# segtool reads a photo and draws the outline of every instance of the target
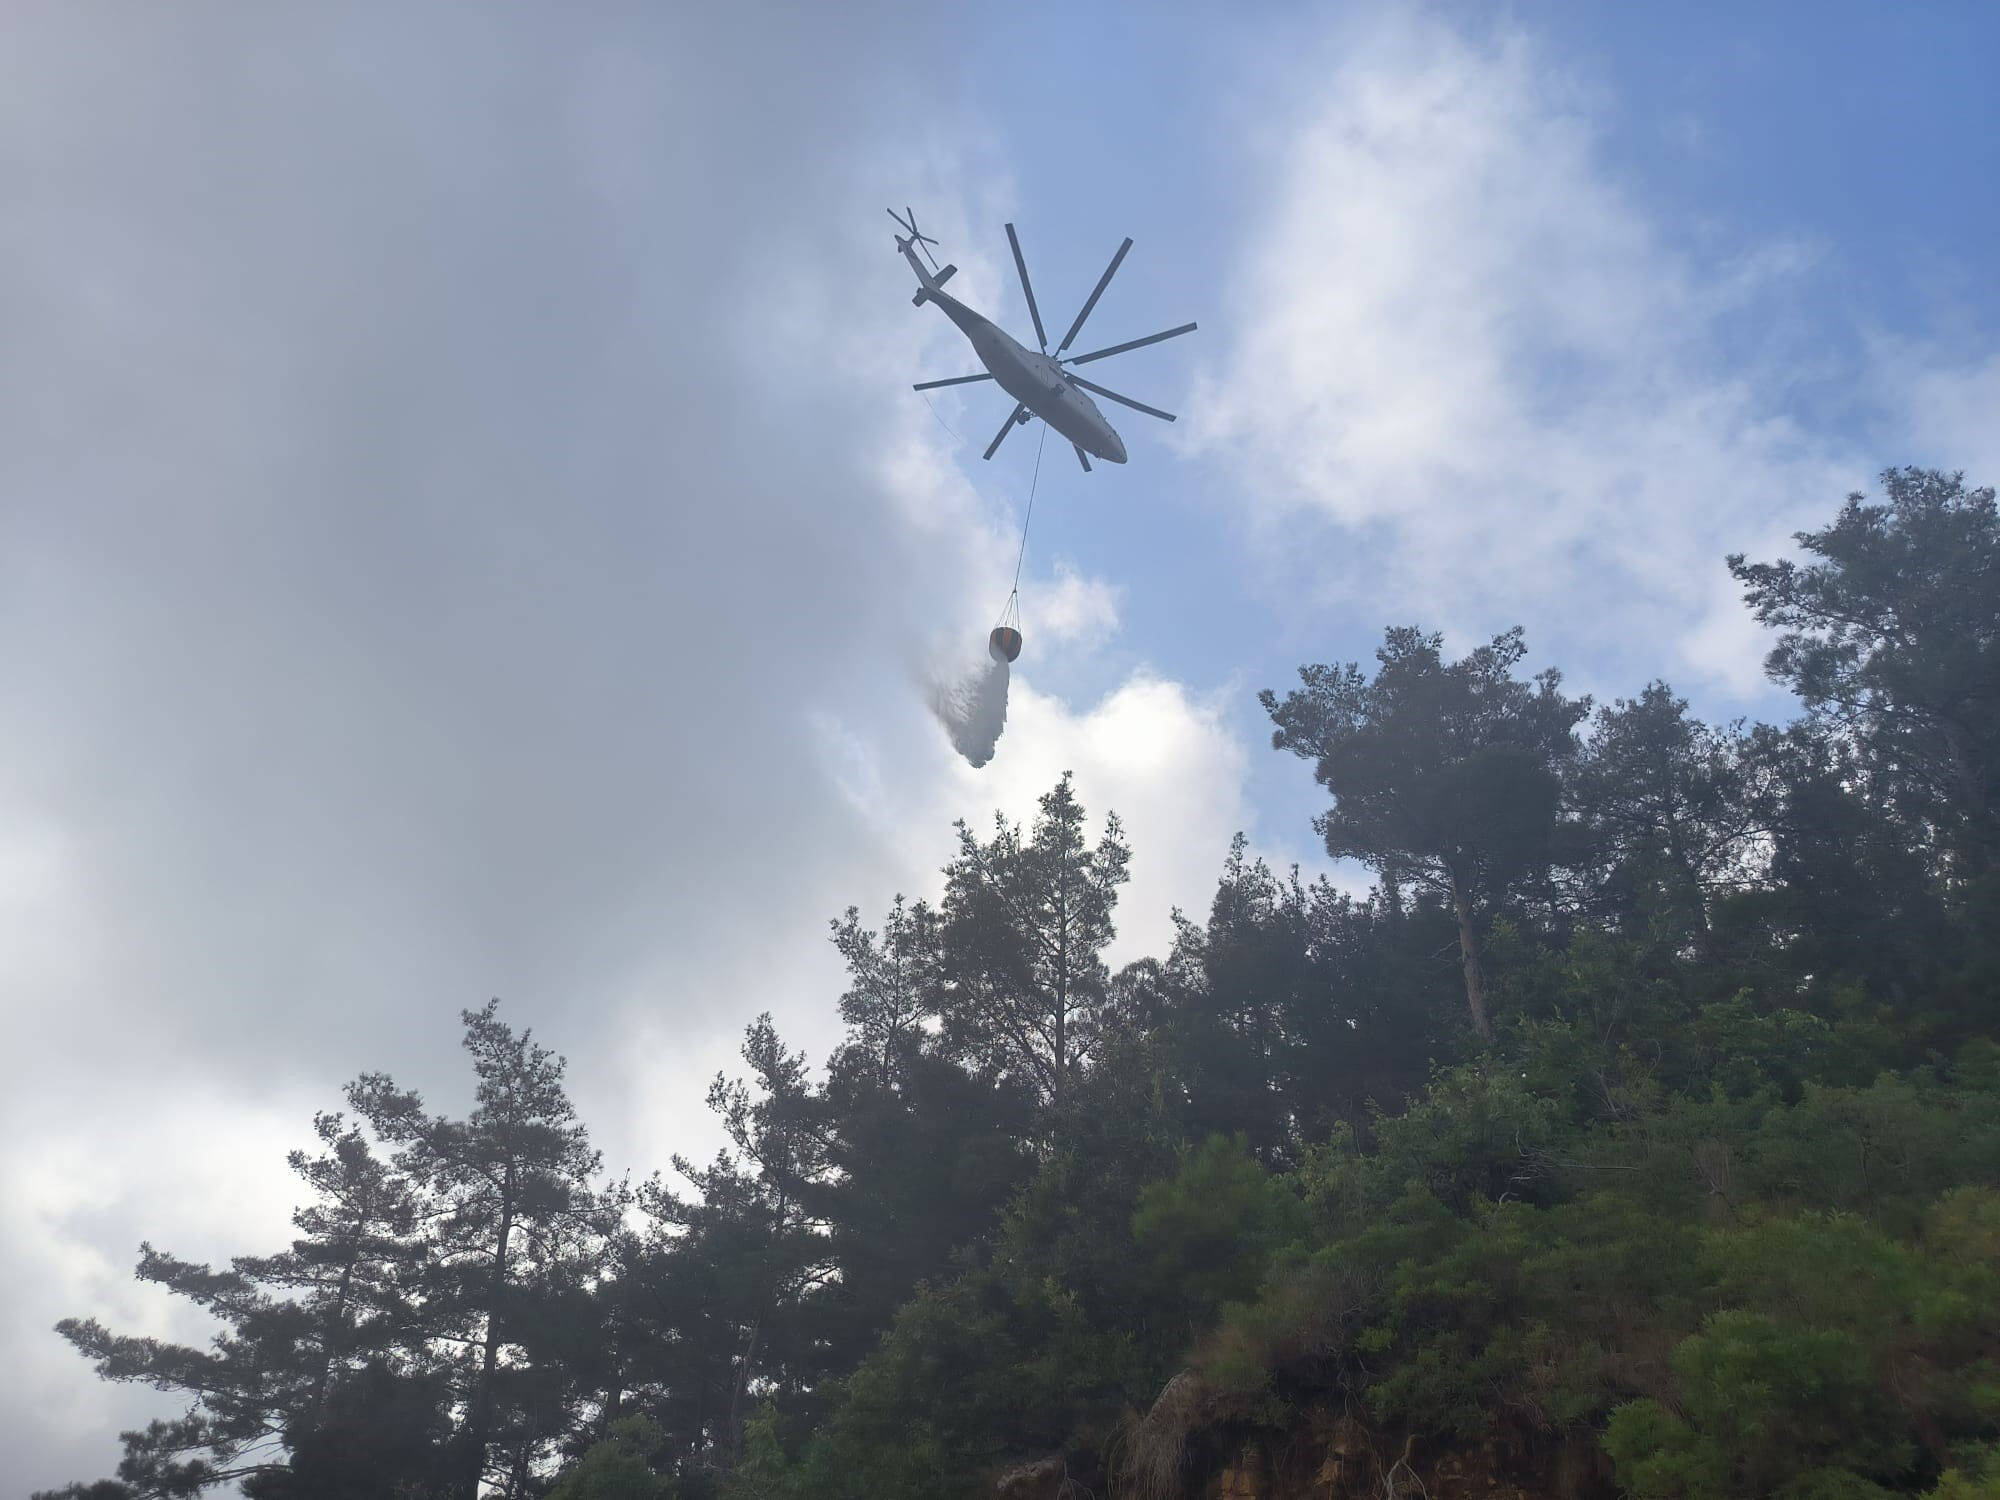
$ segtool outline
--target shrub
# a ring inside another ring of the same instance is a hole
[[[613,1424],[608,1436],[591,1447],[577,1464],[568,1469],[549,1494],[548,1500],[668,1500],[674,1492],[670,1481],[654,1471],[649,1461],[664,1447],[665,1437],[658,1425],[644,1417],[630,1417]]]
[[[1218,1136],[1182,1153],[1175,1177],[1143,1188],[1131,1222],[1132,1237],[1148,1270],[1155,1294],[1185,1310],[1191,1320],[1205,1324],[1225,1301],[1246,1299],[1255,1292],[1274,1253],[1304,1233],[1305,1213],[1297,1191],[1287,1180],[1273,1176],[1249,1156],[1247,1140],[1241,1133],[1232,1139]]]
[[[1663,1500],[1720,1500],[1776,1494],[1794,1484],[1828,1482],[1815,1471],[1844,1468],[1864,1476],[1895,1477],[1910,1467],[1915,1454],[1863,1348],[1846,1332],[1786,1326],[1761,1313],[1732,1310],[1711,1315],[1700,1332],[1677,1347],[1672,1362],[1682,1417],[1650,1397],[1624,1405],[1614,1411],[1604,1440],[1621,1483],[1638,1495]]]

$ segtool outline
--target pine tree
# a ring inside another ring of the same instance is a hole
[[[445,1354],[465,1416],[458,1437],[454,1491],[460,1500],[477,1500],[480,1485],[490,1477],[510,1496],[523,1494],[541,1456],[566,1435],[577,1418],[562,1371],[534,1363],[524,1341],[544,1305],[603,1255],[625,1201],[621,1189],[599,1192],[592,1180],[601,1166],[563,1088],[564,1061],[497,1019],[497,1001],[461,1017],[478,1081],[475,1110],[463,1122],[427,1113],[418,1093],[399,1090],[387,1075],[369,1074],[349,1087],[348,1100],[382,1140],[396,1146],[395,1165],[422,1189],[426,1202],[426,1259],[417,1294],[422,1335]]]
[[[1192,1138],[1244,1132],[1257,1156],[1268,1162],[1286,1161],[1299,1143],[1320,1139],[1336,1121],[1365,1127],[1372,1101],[1390,1107],[1422,1081],[1429,1061],[1447,1047],[1444,1006],[1429,958],[1439,945],[1435,906],[1412,918],[1393,882],[1362,900],[1320,881],[1305,886],[1295,870],[1282,879],[1261,860],[1248,860],[1246,841],[1238,834],[1227,859],[1205,924],[1177,915],[1176,947],[1162,974],[1172,1002],[1170,1018],[1188,1094],[1186,1124]]]
[[[1712,908],[1719,897],[1750,888],[1762,880],[1779,801],[1767,758],[1756,754],[1753,737],[1739,726],[1719,730],[1694,719],[1665,683],[1653,682],[1635,700],[1621,700],[1599,711],[1570,779],[1572,799],[1594,842],[1599,889],[1585,905],[1629,921],[1645,919],[1664,928],[1671,942],[1712,954]]]
[[[861,928],[858,908],[851,907],[832,926],[832,940],[848,967],[849,987],[838,1005],[849,1032],[831,1066],[858,1065],[871,1070],[878,1085],[892,1086],[910,1057],[922,1046],[926,1024],[936,1016],[942,997],[942,949],[939,915],[924,901],[910,905],[898,894],[879,934]]]
[[[1442,637],[1406,627],[1388,630],[1372,681],[1355,665],[1302,667],[1303,687],[1280,700],[1267,689],[1259,698],[1277,726],[1272,744],[1314,762],[1316,778],[1333,794],[1335,806],[1315,823],[1334,858],[1357,858],[1380,873],[1432,889],[1448,901],[1455,919],[1467,1003],[1474,1029],[1483,1041],[1493,1039],[1478,931],[1481,912],[1518,882],[1546,871],[1552,860],[1560,801],[1560,770],[1576,752],[1571,730],[1589,711],[1589,699],[1565,699],[1553,669],[1524,684],[1511,675],[1526,651],[1519,627],[1451,664],[1441,658]]]
[[[1933,828],[1968,876],[1982,876],[2000,855],[2000,516],[1992,488],[1968,490],[1960,475],[1908,468],[1884,473],[1885,503],[1872,505],[1853,493],[1832,525],[1795,537],[1818,561],[1749,564],[1740,553],[1727,560],[1759,620],[1783,632],[1765,664],[1768,675],[1796,691],[1813,715],[1847,732],[1882,800],[1894,805],[1914,830]]]
[[[418,1207],[409,1180],[376,1156],[361,1132],[335,1113],[314,1118],[322,1153],[291,1152],[291,1169],[311,1188],[315,1199],[292,1216],[301,1235],[286,1252],[264,1257],[238,1257],[222,1272],[143,1246],[136,1275],[192,1302],[224,1325],[207,1350],[110,1332],[95,1320],[65,1319],[57,1328],[109,1380],[139,1382],[192,1399],[189,1415],[126,1434],[119,1477],[142,1494],[185,1494],[282,1470],[285,1450],[306,1443],[328,1418],[328,1401],[343,1379],[380,1360],[422,1365],[422,1350],[411,1348],[407,1289],[418,1252],[413,1242]]]
[[[1114,936],[1113,914],[1119,888],[1128,877],[1130,855],[1114,813],[1094,848],[1087,841],[1084,812],[1068,773],[1040,800],[1039,814],[1028,834],[997,814],[992,839],[982,844],[962,821],[958,826],[960,853],[946,868],[943,1017],[950,1045],[960,1056],[1025,1083],[1059,1113],[1076,1074],[1100,1042],[1110,987],[1103,952]]]

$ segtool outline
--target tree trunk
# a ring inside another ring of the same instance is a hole
[[[1687,854],[1677,819],[1669,819],[1666,827],[1669,855],[1683,884],[1685,897],[1690,905],[1695,924],[1695,938],[1698,952],[1704,960],[1713,960],[1714,944],[1706,896],[1699,873],[1692,859]]]
[[[765,1317],[761,1315],[752,1321],[746,1337],[739,1368],[732,1386],[727,1421],[727,1452],[732,1464],[740,1457],[742,1445],[742,1400],[747,1394],[747,1384],[752,1375],[752,1366]],[[774,1301],[773,1297],[765,1299],[767,1308]]]
[[[1056,1001],[1054,1021],[1054,1053],[1052,1075],[1052,1104],[1059,1111],[1063,1103],[1068,1070],[1067,1041],[1068,999],[1066,934],[1059,951]]]
[[[774,1268],[767,1277],[760,1306],[750,1325],[737,1374],[732,1386],[728,1414],[728,1450],[732,1462],[741,1455],[742,1407],[752,1375],[757,1346],[764,1326],[775,1313],[778,1294],[777,1277]],[[781,1188],[776,1202],[773,1223],[773,1265],[776,1260],[775,1251],[784,1234],[790,1207],[789,1191]]]
[[[1064,1100],[1069,1060],[1067,1030],[1069,993],[1068,948],[1068,868],[1066,859],[1059,879],[1057,908],[1058,926],[1054,1031],[1054,1058],[1052,1102],[1058,1112]]]
[[[321,1365],[312,1400],[313,1421],[315,1428],[325,1423],[332,1376],[336,1363],[346,1350],[335,1348],[335,1334],[344,1335],[349,1331],[347,1314],[353,1276],[360,1254],[359,1246],[364,1225],[359,1223],[349,1239],[348,1253],[342,1268],[331,1325],[332,1331],[323,1335]]]
[[[1452,900],[1458,924],[1459,942],[1467,999],[1474,1027],[1481,1039],[1489,1043],[1494,1039],[1487,1008],[1487,996],[1480,962],[1478,944],[1469,898],[1456,870],[1449,870]]]
[[[508,1248],[514,1211],[512,1199],[513,1171],[509,1164],[490,1287],[481,1374],[467,1430],[467,1472],[461,1481],[459,1500],[477,1500],[483,1475],[493,1404],[493,1390],[501,1328],[499,1306],[505,1287]]]
[[[2000,832],[1989,801],[1983,769],[1978,766],[1970,735],[1961,721],[1950,714],[1940,714],[1951,773],[1965,802],[1974,834],[1962,851],[1967,863],[1966,874],[1976,879],[1990,867],[1996,836]]]

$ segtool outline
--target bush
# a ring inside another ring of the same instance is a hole
[[[1864,1089],[1808,1085],[1798,1106],[1767,1113],[1750,1143],[1745,1186],[1758,1195],[1802,1207],[1863,1213],[1899,1233],[1913,1230],[1925,1207],[1944,1190],[1966,1182],[2000,1180],[2000,1093],[1944,1087],[1923,1077],[1883,1076]]]
[[[1272,1255],[1305,1233],[1305,1211],[1293,1184],[1266,1171],[1249,1154],[1247,1139],[1241,1133],[1232,1139],[1217,1136],[1182,1154],[1174,1178],[1144,1187],[1131,1220],[1131,1234],[1150,1276],[1154,1294],[1183,1312],[1196,1325],[1209,1321],[1224,1302],[1250,1297],[1260,1284]]]
[[[655,1423],[644,1417],[632,1417],[614,1423],[607,1437],[591,1447],[576,1465],[567,1470],[549,1494],[548,1500],[670,1500],[674,1492],[671,1481],[655,1472],[649,1461],[661,1453],[666,1437]]]
[[[1650,1397],[1620,1406],[1612,1415],[1604,1441],[1622,1485],[1648,1500],[1727,1500],[1774,1495],[1792,1485],[1827,1482],[1816,1471],[1841,1468],[1867,1476],[1893,1477],[1908,1469],[1915,1455],[1862,1347],[1845,1332],[1787,1327],[1760,1313],[1729,1311],[1711,1315],[1701,1332],[1677,1347],[1672,1360],[1682,1417]]]

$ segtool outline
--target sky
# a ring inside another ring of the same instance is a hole
[[[26,1489],[109,1473],[119,1428],[175,1412],[168,1397],[102,1385],[50,1328],[64,1315],[197,1340],[204,1325],[130,1276],[141,1239],[195,1260],[276,1249],[296,1200],[283,1158],[357,1073],[383,1069],[445,1109],[469,1101],[458,1014],[485,1002],[569,1058],[574,1098],[613,1172],[712,1148],[701,1092],[759,1011],[817,1058],[838,1038],[830,918],[937,891],[957,819],[1023,818],[1065,769],[1094,817],[1117,810],[1135,851],[1115,958],[1163,952],[1174,907],[1204,911],[1230,840],[1317,872],[1310,768],[1272,752],[1256,690],[1285,688],[1302,662],[1367,660],[1388,624],[1423,624],[1458,652],[1519,623],[1539,667],[1606,702],[1664,677],[1710,718],[1786,717],[1722,557],[1773,557],[1891,464],[2000,476],[2000,107],[1986,74],[2000,25],[1990,5],[1250,5],[226,6],[199,0],[167,10],[28,2],[0,18],[0,1015],[10,1069],[0,1104],[0,1446]],[[1017,224],[1046,323],[1064,328],[1124,235],[1136,242],[1085,335],[1103,345],[1195,319],[1200,332],[1096,366],[1103,384],[1181,415],[1173,425],[1108,407],[1132,460],[1085,474],[1034,426],[980,460],[1005,402],[989,385],[915,395],[910,384],[977,368],[893,251],[885,205],[913,206],[974,306],[1028,335],[1002,225]],[[1032,489],[1021,604],[1025,642],[995,760],[970,768],[928,714],[927,683],[974,661],[1005,598]]]

